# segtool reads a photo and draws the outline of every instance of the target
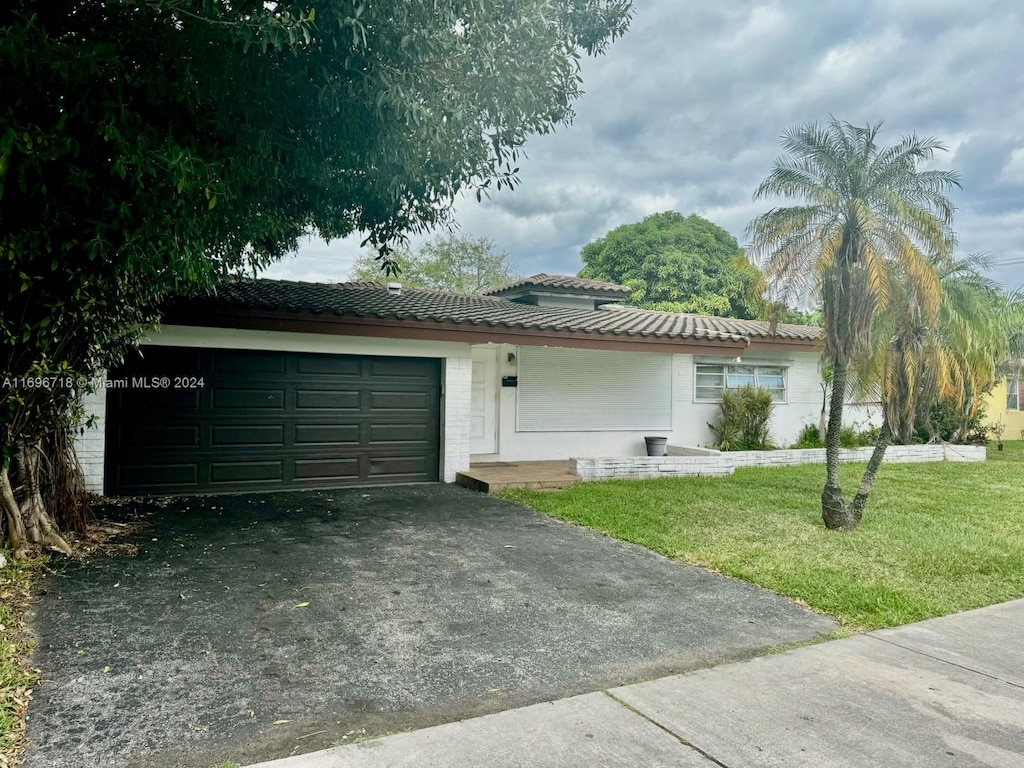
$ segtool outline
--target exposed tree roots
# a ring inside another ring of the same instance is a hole
[[[37,445],[22,444],[20,448],[18,459],[8,467],[0,469],[0,505],[3,509],[3,520],[6,543],[16,557],[26,557],[32,545],[57,550],[69,556],[73,554],[72,548],[61,535],[42,499],[40,479],[41,454]]]

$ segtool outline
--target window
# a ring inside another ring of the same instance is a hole
[[[1007,377],[1007,387],[1006,410],[1011,411],[1020,410],[1020,379]]]
[[[786,402],[786,368],[780,366],[748,365],[739,364],[731,365],[698,363],[696,367],[695,401],[720,401],[723,390],[748,386],[760,387],[769,391],[774,402]]]
[[[518,350],[517,427],[519,432],[618,431],[670,430],[672,426],[672,354],[631,353],[525,346]]]

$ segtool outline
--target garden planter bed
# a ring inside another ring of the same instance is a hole
[[[670,455],[661,457],[603,457],[570,459],[570,473],[578,475],[583,481],[614,479],[643,479],[671,476],[725,476],[733,474],[736,467],[757,467],[790,466],[805,464],[823,464],[825,460],[825,449],[789,449],[770,451],[750,451],[720,452],[709,449],[671,446],[667,449]],[[889,463],[936,462],[940,461],[977,462],[986,460],[985,446],[938,444],[934,445],[892,445],[886,450],[885,461]],[[873,447],[841,449],[840,460],[846,462],[866,462],[872,453]]]

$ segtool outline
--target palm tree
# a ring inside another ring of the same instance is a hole
[[[879,146],[876,141],[881,124],[859,127],[831,118],[825,123],[810,123],[786,131],[781,138],[786,153],[777,160],[772,171],[755,192],[754,200],[779,197],[798,200],[799,204],[772,209],[752,221],[747,229],[755,253],[762,258],[766,278],[779,294],[791,298],[820,297],[824,318],[824,359],[834,370],[826,436],[826,481],[821,495],[823,520],[828,528],[853,529],[860,521],[857,510],[847,506],[841,490],[839,471],[839,439],[850,367],[870,354],[873,317],[891,305],[896,279],[911,285],[922,321],[932,323],[939,314],[941,291],[933,263],[948,261],[956,240],[951,228],[954,207],[946,192],[960,184],[956,172],[918,168],[945,147],[935,139],[906,136],[893,146]]]
[[[961,435],[982,405],[981,395],[992,388],[1003,364],[1015,354],[1014,333],[1021,326],[1022,298],[1018,292],[1005,293],[997,283],[983,274],[991,267],[988,259],[981,255],[973,255],[934,266],[941,286],[940,310],[933,325],[923,322],[912,284],[898,282],[887,312],[878,314],[873,332],[875,342],[873,354],[857,370],[861,391],[872,389],[883,405],[884,421],[876,445],[851,506],[854,515],[862,515],[889,440],[909,443],[918,427],[923,425],[935,440],[930,418],[931,407],[940,400],[952,405],[961,418]]]

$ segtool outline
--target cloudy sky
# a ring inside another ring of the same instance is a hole
[[[857,124],[885,121],[881,141],[890,144],[906,133],[938,137],[949,147],[937,164],[960,171],[964,189],[955,193],[961,253],[985,252],[996,263],[992,274],[1007,286],[1024,286],[1024,5],[1017,0],[829,0],[744,1],[634,0],[635,16],[630,32],[602,57],[583,61],[584,94],[573,125],[529,142],[518,189],[498,193],[483,202],[460,200],[456,217],[463,233],[493,239],[522,274],[578,272],[580,247],[615,227],[663,210],[695,212],[728,229],[743,245],[745,225],[766,206],[750,199],[779,152],[779,133],[787,127],[832,115]],[[330,243],[310,239],[295,257],[273,266],[264,276],[306,280],[344,280],[359,249],[357,237]]]

